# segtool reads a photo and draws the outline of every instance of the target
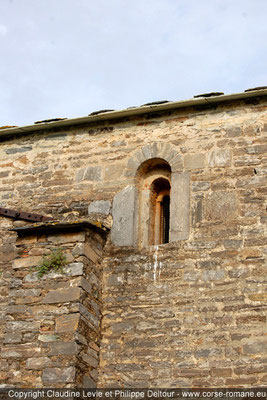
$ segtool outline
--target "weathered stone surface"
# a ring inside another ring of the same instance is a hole
[[[258,301],[262,302],[261,301],[265,302],[267,299],[267,293],[255,293],[253,294],[252,294],[248,296],[250,300],[254,301]]]
[[[75,379],[76,370],[75,367],[70,367],[66,368],[45,368],[42,377],[42,379],[45,384],[54,383],[73,383]]]
[[[107,200],[99,200],[91,202],[88,208],[88,213],[89,215],[96,214],[100,214],[107,215],[110,213],[111,207],[111,202]]]
[[[178,240],[184,240],[188,238],[189,234],[189,230],[190,200],[190,177],[189,173],[173,173],[172,176],[172,185],[170,207],[170,241],[174,242]]]
[[[16,333],[12,333],[8,332],[10,333],[6,334],[3,340],[4,343],[7,344],[16,343],[20,343],[22,340],[22,334]]]
[[[124,172],[125,166],[126,165],[120,164],[113,164],[115,165],[110,165],[106,167],[105,166],[104,175],[104,179],[107,181],[118,179],[122,178]]]
[[[40,322],[36,321],[8,321],[6,325],[8,330],[18,332],[34,331],[38,331],[39,330]]]
[[[85,243],[83,253],[84,251],[84,255],[89,258],[89,259],[95,263],[98,263],[99,261],[99,255],[97,254],[96,253],[92,247],[89,243]]]
[[[254,343],[244,345],[243,348],[244,355],[245,354],[252,354],[250,355],[257,354],[266,354],[267,348],[267,340],[259,342],[255,341]]]
[[[36,358],[31,358],[27,359],[26,364],[26,369],[37,370],[41,370],[46,367],[52,364],[49,358],[47,357],[38,357]]]
[[[135,204],[136,190],[134,186],[128,186],[114,196],[112,211],[113,220],[113,224],[111,232],[111,240],[114,245],[121,246],[133,246],[135,241],[134,232],[134,214]]]
[[[67,233],[63,235],[49,235],[48,238],[49,241],[56,244],[64,243],[83,242],[85,241],[85,233],[83,232],[80,232],[76,233]]]
[[[184,159],[184,163],[185,169],[190,171],[191,170],[201,169],[204,168],[206,163],[205,158],[205,154],[195,154],[191,155],[185,155]]]
[[[74,342],[51,342],[50,346],[50,350],[48,354],[49,356],[62,355],[74,355],[78,353],[79,346],[73,341]]]
[[[43,301],[44,304],[61,303],[74,301],[79,299],[81,294],[80,288],[76,287],[71,287],[67,289],[65,289],[53,290],[49,292],[48,293],[44,298]]]
[[[86,388],[96,388],[97,386],[96,387],[96,382],[90,377],[86,375],[83,378],[83,387]]]
[[[98,364],[97,360],[89,355],[87,354],[82,354],[82,358],[85,363],[89,366],[95,368],[97,368]]]
[[[43,334],[38,336],[38,340],[42,342],[51,342],[59,340],[60,337],[58,335],[50,334]]]
[[[234,192],[229,192],[219,191],[210,194],[206,197],[205,202],[205,215],[208,220],[215,220],[213,221],[220,220],[218,221],[230,220],[234,218],[238,215],[238,209],[239,211],[236,195]]]
[[[93,166],[91,167],[87,167],[84,173],[83,180],[96,181],[100,181],[101,179],[102,172],[102,168],[97,166]]]
[[[34,267],[38,266],[42,258],[43,257],[37,256],[27,256],[29,257],[15,259],[13,262],[13,267],[14,269],[23,268]]]
[[[56,321],[56,331],[57,333],[68,332],[73,332],[77,331],[79,321],[80,317],[78,313],[73,314],[65,315],[64,315],[57,318]]]
[[[0,363],[0,371],[4,371],[2,370],[6,371],[8,367],[8,362],[4,360],[1,360]]]
[[[66,267],[65,268],[65,273],[68,275],[74,276],[78,276],[83,274],[84,266],[84,264],[80,262],[73,262],[75,263],[71,263]]]
[[[21,153],[26,152],[32,150],[32,146],[23,146],[18,148],[16,147],[17,148],[12,148],[8,149],[5,151],[7,155],[12,154]]]
[[[79,304],[79,310],[82,316],[86,318],[90,323],[93,327],[97,328],[98,327],[100,322],[98,317],[96,317],[93,313],[89,311],[81,304]]]
[[[92,285],[87,280],[82,277],[79,280],[79,281],[78,285],[84,289],[87,293],[91,293],[92,289]]]
[[[45,131],[2,140],[0,152],[1,206],[46,215],[66,223],[66,229],[58,230],[56,221],[34,231],[31,223],[0,217],[0,346],[1,350],[0,373],[1,386],[56,387],[132,387],[265,387],[267,383],[266,364],[266,294],[263,289],[266,278],[266,131],[266,95],[262,90],[260,96],[236,102],[221,98],[222,102],[175,110],[168,103],[164,113],[156,113],[156,106],[152,105],[149,113],[118,120],[101,121],[103,115],[94,123],[54,130],[46,123]],[[150,185],[157,173],[153,163],[164,166],[164,174],[170,178],[171,218],[180,227],[185,216],[183,196],[188,189],[190,227],[188,236],[159,246],[149,246],[154,240],[142,241],[137,221],[141,220],[149,233],[154,228],[154,205]],[[112,217],[104,207],[129,186],[135,195],[118,204],[116,228],[119,233],[119,246],[108,238],[103,259],[104,233],[102,238],[101,229],[87,224],[78,232],[78,223],[87,219],[88,208],[95,206],[100,220],[112,227]],[[50,273],[38,278],[31,257],[40,257],[62,246],[68,264],[62,273]],[[62,301],[71,299],[73,294],[63,292],[73,288],[80,290],[80,297],[66,302],[42,303],[48,292],[59,292]],[[146,189],[148,206],[141,218],[142,204],[140,198],[142,171],[149,176]],[[175,188],[176,178],[190,170],[189,187]],[[76,366],[77,370],[72,382],[62,371]],[[30,236],[8,230],[14,228],[26,228]],[[145,164],[149,170],[138,169],[142,163],[154,159]],[[25,149],[7,154],[6,149]],[[76,223],[75,231],[69,226],[72,220]],[[44,374],[48,374],[48,382],[41,381]],[[31,151],[23,152],[29,146]]]
[[[37,354],[40,353],[41,349],[39,348],[27,345],[22,344],[20,345],[12,346],[3,348],[1,351],[1,356],[4,358],[25,358],[32,357]]]
[[[75,258],[75,256],[79,256],[83,254],[84,244],[82,243],[77,243],[73,249],[72,250],[72,254]]]
[[[208,156],[208,163],[210,167],[223,167],[231,165],[231,151],[228,149],[215,149],[217,150],[213,150]]]
[[[205,281],[212,281],[221,280],[225,278],[225,272],[222,270],[209,270],[204,272],[203,271],[202,279]]]
[[[226,131],[226,137],[238,137],[242,135],[242,129],[239,127],[230,127],[232,128],[227,128]]]
[[[193,192],[204,191],[208,191],[206,190],[210,189],[210,182],[192,182],[192,188]]]

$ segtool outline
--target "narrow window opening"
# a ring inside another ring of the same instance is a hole
[[[167,243],[170,241],[170,202],[171,180],[171,167],[164,159],[152,158],[141,164],[136,175],[138,186],[138,214],[136,215],[137,237],[137,242],[140,247],[144,247],[150,245],[157,245]]]
[[[164,245],[164,243],[169,243],[169,238],[170,218],[170,197],[169,195],[165,195],[161,203],[161,228],[162,226],[161,233],[161,241]]]
[[[168,180],[164,178],[157,178],[152,184],[150,190],[150,240],[150,244],[155,245],[169,243],[170,216],[170,184]]]

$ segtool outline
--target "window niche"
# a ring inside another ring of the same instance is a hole
[[[184,170],[182,156],[168,143],[152,143],[138,149],[128,161],[123,175],[129,183],[114,196],[111,213],[113,218],[113,223],[111,231],[111,242],[116,246],[137,246],[141,248],[147,246],[179,241],[188,239],[190,232],[190,173]]]
[[[138,237],[137,241],[140,247],[144,247],[150,245],[156,245],[168,243],[170,239],[170,203],[171,181],[171,168],[167,161],[159,158],[154,158],[148,160],[141,164],[137,171],[138,201]]]

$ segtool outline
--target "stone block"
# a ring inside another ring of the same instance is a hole
[[[172,242],[180,240],[184,240],[189,237],[190,219],[190,176],[188,172],[183,173],[172,173],[172,186],[170,204],[170,241]]]
[[[32,150],[32,146],[20,146],[22,147],[12,148],[5,150],[5,153],[9,155],[11,154],[22,153]]]
[[[194,226],[202,221],[203,213],[203,203],[202,199],[201,199],[197,201],[192,208],[192,225]]]
[[[85,240],[85,233],[83,232],[78,232],[73,233],[67,233],[55,235],[52,235],[48,236],[48,241],[56,244],[65,243],[84,242]]]
[[[20,245],[23,244],[27,245],[35,243],[37,243],[37,235],[33,236],[28,236],[22,237],[18,237],[16,241],[16,245]]]
[[[101,179],[102,171],[102,167],[98,166],[91,166],[87,167],[84,173],[83,180],[94,181],[100,181]]]
[[[13,268],[16,269],[25,268],[34,267],[38,266],[42,258],[41,256],[27,256],[29,257],[18,258],[13,261]]]
[[[0,360],[0,371],[7,371],[8,367],[8,365],[7,361],[3,360]],[[0,387],[1,389],[1,384]]]
[[[210,189],[210,182],[201,181],[199,182],[192,182],[192,191],[195,192],[202,191],[206,191]]]
[[[107,280],[108,285],[113,286],[118,286],[123,285],[124,281],[123,275],[119,274],[113,274],[109,276]]]
[[[7,314],[25,314],[29,311],[27,306],[23,305],[16,305],[12,306],[8,306],[7,309]]]
[[[32,357],[41,352],[41,349],[37,347],[30,345],[20,344],[22,345],[19,345],[7,347],[2,348],[1,352],[1,356],[4,358],[20,358],[24,359],[25,358]]]
[[[65,268],[65,272],[67,275],[74,276],[78,276],[83,275],[84,265],[83,263],[79,262],[73,262],[75,263],[71,263],[66,267]]]
[[[214,377],[228,377],[232,376],[232,372],[233,373],[231,368],[212,368],[211,371],[211,376]]]
[[[100,321],[99,320],[91,311],[88,311],[86,307],[85,307],[81,304],[79,304],[78,307],[81,315],[92,324],[93,327],[98,328],[99,326]]]
[[[228,149],[214,149],[208,156],[208,163],[210,167],[223,167],[231,165],[231,151]]]
[[[88,258],[94,263],[96,264],[98,263],[100,259],[99,257],[89,243],[85,243],[84,248],[84,255]]]
[[[64,315],[63,315],[57,318],[56,321],[56,331],[57,333],[70,332],[75,332],[77,331],[80,317],[79,313],[72,313],[74,314]]]
[[[105,167],[104,174],[104,180],[107,181],[112,181],[117,180],[122,178],[124,173],[125,167],[125,165],[123,164],[113,164]]]
[[[36,282],[40,280],[40,276],[39,278],[38,273],[37,271],[26,275],[24,279],[25,282],[29,283]]]
[[[86,375],[84,375],[83,380],[83,384],[82,382],[83,388],[96,388],[96,384],[94,380],[90,377]]]
[[[260,145],[248,146],[246,149],[246,153],[251,154],[266,154],[267,152],[267,144],[263,144],[265,145]]]
[[[22,339],[22,334],[16,333],[10,333],[10,332],[4,336],[3,342],[6,344],[8,344],[21,343]]]
[[[128,186],[114,196],[112,211],[113,221],[113,225],[111,231],[111,240],[114,245],[119,246],[133,246],[135,241],[134,228],[134,223],[136,194],[136,190],[135,186]]]
[[[250,300],[255,301],[266,302],[267,300],[267,293],[254,293],[248,296]]]
[[[202,277],[203,281],[207,281],[208,282],[212,281],[223,280],[225,277],[225,272],[222,270],[208,270],[203,272]]]
[[[90,294],[92,290],[92,286],[89,281],[82,277],[78,279],[80,280],[79,281],[78,286],[85,290],[88,294]]]
[[[59,336],[54,334],[43,334],[38,336],[38,340],[45,343],[50,342],[56,341],[59,340]]]
[[[8,321],[6,324],[7,329],[12,332],[29,332],[29,331],[33,332],[35,331],[39,331],[40,323],[41,322],[35,321]]]
[[[73,248],[71,252],[74,257],[77,256],[79,256],[83,254],[84,244],[82,243],[77,243],[74,248]]]
[[[80,288],[76,287],[71,287],[67,289],[53,290],[49,291],[45,297],[44,298],[42,302],[46,304],[59,303],[71,302],[74,301],[79,300],[81,293],[81,292]]]
[[[96,368],[98,367],[98,361],[94,358],[91,356],[87,354],[82,354],[82,359],[87,365],[91,367]]]
[[[205,154],[200,153],[198,154],[189,154],[185,155],[184,160],[184,165],[186,170],[193,170],[205,168],[206,163],[205,158]]]
[[[41,370],[50,365],[51,363],[50,359],[47,357],[39,357],[35,358],[28,358],[26,362],[26,369],[37,370]]]
[[[254,343],[247,344],[243,346],[243,350],[244,354],[250,355],[261,354],[261,355],[267,353],[267,340],[263,341],[261,341],[259,342],[255,341]]]
[[[74,383],[75,379],[76,372],[76,368],[74,367],[69,367],[67,368],[47,368],[43,371],[42,380],[44,384],[55,383]]]
[[[88,208],[88,213],[89,215],[94,214],[98,214],[107,215],[110,213],[111,207],[111,202],[107,200],[99,200],[91,202]]]
[[[242,135],[242,129],[239,127],[230,127],[232,128],[228,128],[224,131],[226,132],[225,136],[228,137],[232,138],[233,137],[238,137]]]
[[[76,173],[75,182],[78,183],[82,181],[84,176],[85,171],[84,167],[83,169],[81,169]]]
[[[74,341],[70,342],[51,342],[50,346],[50,350],[48,353],[49,356],[64,355],[74,355],[78,353],[79,347]]]
[[[238,204],[236,195],[234,192],[216,191],[207,196],[205,202],[205,216],[207,220],[212,221],[218,220],[219,221],[225,221],[234,219],[238,213]]]

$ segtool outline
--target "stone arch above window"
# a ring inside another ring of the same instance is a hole
[[[169,242],[169,237],[170,217],[169,212],[164,212],[163,199],[170,199],[171,183],[171,167],[164,159],[158,158],[154,158],[144,161],[137,170],[136,177],[137,196],[136,213],[136,233],[138,246],[143,247],[150,245],[157,245]],[[164,208],[168,208],[166,204]]]
[[[172,172],[183,172],[183,167],[182,158],[180,154],[168,143],[154,142],[156,143],[149,144],[137,150],[129,160],[126,168],[124,174],[127,177],[135,177],[140,166],[144,162],[148,160],[157,158],[165,160],[170,166]]]
[[[142,206],[142,204],[147,204],[151,205],[151,189],[145,190],[158,179],[161,179],[155,187],[155,197],[154,202],[159,201],[163,201],[165,195],[170,197],[164,200],[169,202],[169,209],[166,208],[164,212],[169,214],[168,241],[171,242],[188,239],[189,235],[190,199],[190,174],[187,172],[183,172],[182,157],[170,144],[162,143],[154,143],[138,149],[129,160],[125,172],[125,177],[129,177],[129,185],[115,195],[112,208],[113,222],[113,226],[111,232],[111,240],[114,245],[119,246],[138,246],[143,247],[153,244],[157,244],[157,240],[151,239],[151,211],[153,207]],[[159,236],[159,231],[164,228],[159,225],[157,233],[154,229],[154,237]],[[140,198],[140,188],[143,188],[143,193]],[[165,243],[161,238],[158,243]],[[167,180],[169,183],[169,190],[167,187]]]

